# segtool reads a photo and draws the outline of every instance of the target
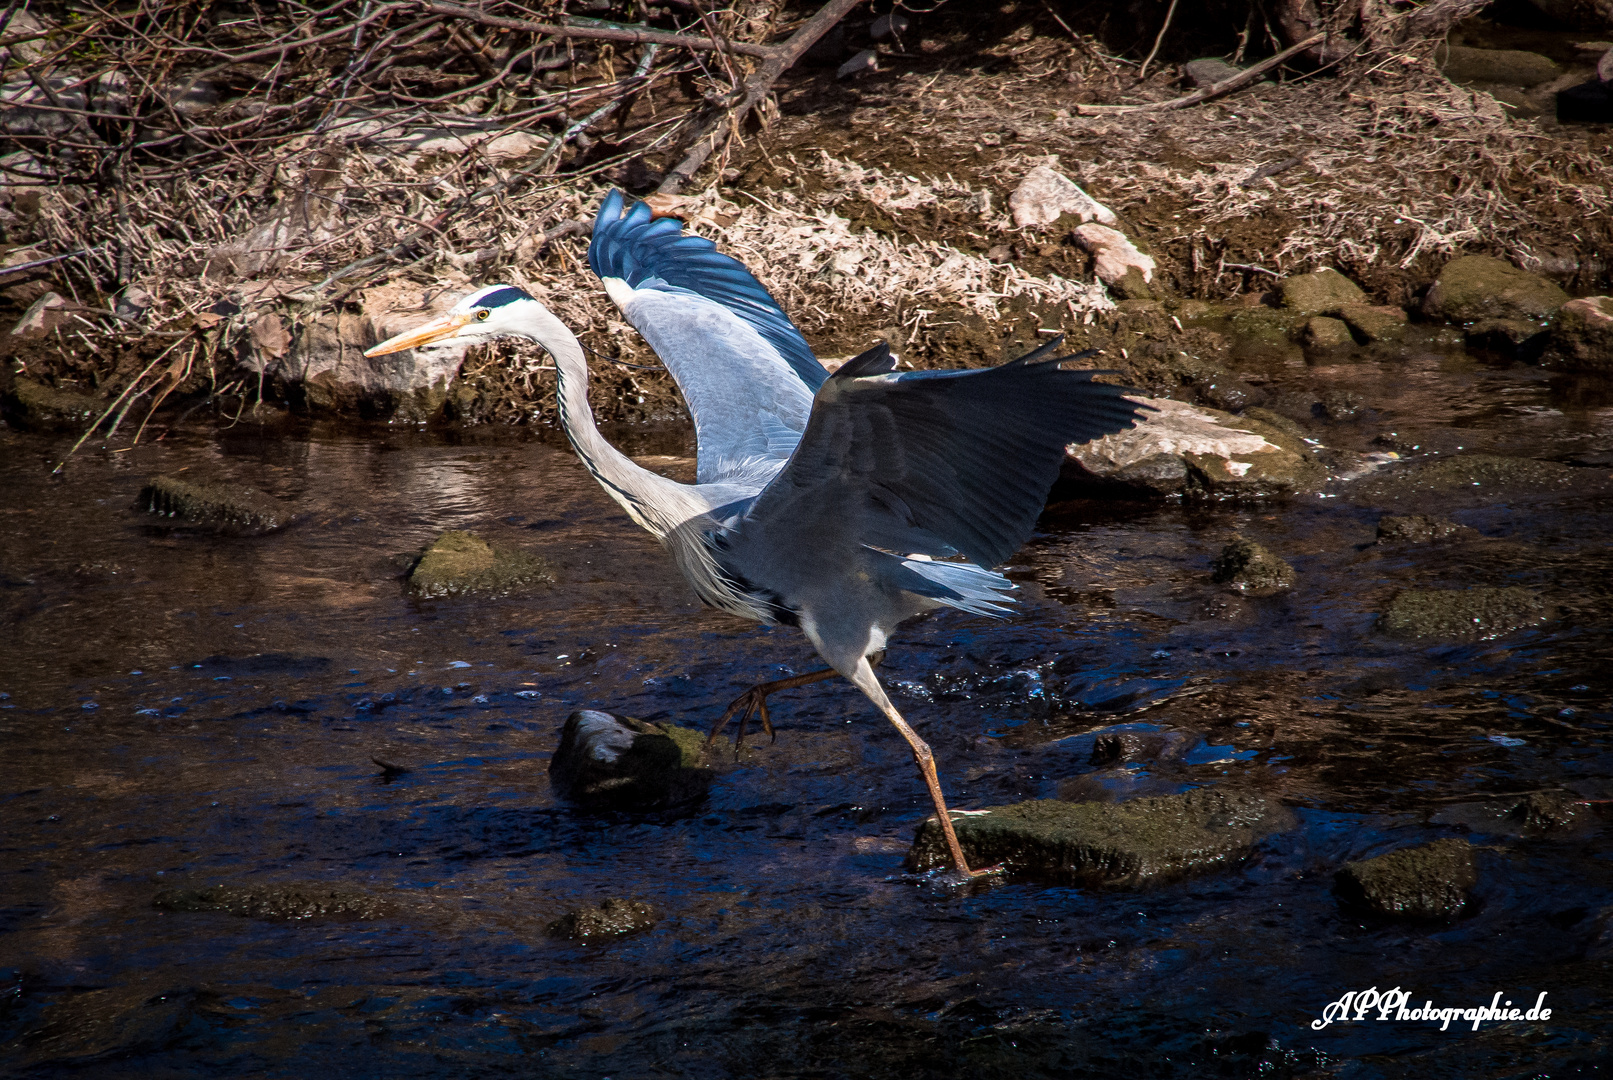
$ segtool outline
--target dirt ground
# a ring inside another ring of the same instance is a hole
[[[877,71],[838,81],[833,68],[800,64],[779,84],[777,112],[766,131],[753,126],[716,166],[717,183],[696,182],[683,211],[694,227],[746,262],[778,296],[822,357],[845,357],[884,337],[915,367],[994,364],[1062,329],[1072,347],[1106,348],[1105,364],[1134,368],[1132,352],[1224,363],[1233,343],[1178,317],[1182,299],[1260,305],[1280,276],[1332,266],[1361,284],[1375,303],[1411,307],[1452,254],[1491,253],[1555,278],[1576,295],[1604,292],[1613,280],[1608,161],[1613,135],[1605,126],[1565,127],[1444,79],[1430,55],[1414,53],[1302,75],[1290,72],[1196,108],[1081,117],[1077,105],[1162,100],[1182,93],[1177,64],[1158,63],[1148,78],[1033,4],[1004,3],[993,9],[950,7],[920,18]],[[554,306],[595,351],[593,401],[603,419],[634,422],[680,416],[675,389],[636,335],[621,322],[586,269],[586,236],[533,243],[535,232],[590,213],[610,186],[646,194],[677,156],[665,147],[589,176],[558,176],[501,200],[497,209],[445,229],[435,252],[366,281],[404,280],[451,290],[507,279]],[[1122,229],[1159,263],[1153,290],[1166,309],[1142,313],[1114,305],[1063,220],[1047,228],[1015,229],[1006,202],[1027,170],[1051,163],[1120,215]],[[536,349],[504,345],[471,353],[444,417],[461,422],[550,423],[553,384]],[[162,339],[73,342],[60,337],[9,348],[20,371],[53,385],[107,395],[172,343]],[[255,402],[260,385],[232,368],[251,340],[226,324],[214,342],[193,346],[172,405],[212,395],[229,414]],[[152,270],[158,304],[203,311],[240,288],[193,273],[205,251],[189,251]],[[345,166],[343,212],[361,213],[365,192],[403,167],[359,153]],[[330,264],[385,244],[355,227],[350,242],[273,274],[314,279]],[[54,282],[44,274],[0,292],[18,310]],[[1508,44],[1506,29],[1478,23],[1463,32],[1490,47]],[[571,167],[611,157],[608,136]],[[7,225],[16,239],[28,231],[14,199]],[[288,304],[288,320],[319,318],[316,306]],[[361,311],[364,292],[350,290],[333,303]],[[639,114],[670,107],[645,94]],[[852,44],[867,25],[850,20],[844,33]],[[1171,392],[1168,372],[1150,389]]]

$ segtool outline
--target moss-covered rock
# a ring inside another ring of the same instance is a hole
[[[1584,803],[1562,792],[1532,792],[1507,811],[1507,819],[1525,829],[1541,831],[1553,831],[1567,828],[1575,822]]]
[[[1493,50],[1442,44],[1436,51],[1435,58],[1443,73],[1453,81],[1490,83],[1518,87],[1532,87],[1556,78],[1563,73],[1556,63],[1542,54],[1521,50]]]
[[[468,532],[450,531],[440,536],[421,556],[408,575],[408,589],[419,598],[437,598],[460,595],[500,595],[554,582],[545,560],[525,552],[495,547]]]
[[[286,921],[310,919],[367,920],[385,917],[393,911],[393,905],[386,900],[368,893],[316,884],[239,886],[226,884],[194,888],[163,889],[152,902],[159,909],[176,912],[223,912],[237,916],[276,921]]]
[[[290,520],[291,514],[286,504],[247,488],[231,484],[197,483],[173,477],[159,476],[152,478],[140,491],[137,501],[137,509],[169,519],[217,529],[221,531],[258,534],[281,528]]]
[[[1380,627],[1385,633],[1403,638],[1469,641],[1492,639],[1520,629],[1543,624],[1551,618],[1550,607],[1533,592],[1521,587],[1493,588],[1476,587],[1465,589],[1405,589],[1396,595],[1381,616]]]
[[[0,397],[0,407],[9,421],[20,427],[36,430],[82,430],[106,409],[108,402],[83,393],[50,387],[20,375],[13,378],[10,390]]]
[[[1354,333],[1367,343],[1397,341],[1405,336],[1409,320],[1405,310],[1392,305],[1384,306],[1361,304],[1346,304],[1339,307],[1335,313]]]
[[[1455,258],[1446,264],[1425,298],[1422,310],[1431,318],[1443,318],[1455,323],[1471,323],[1483,319],[1511,319],[1540,323],[1554,314],[1569,301],[1568,295],[1549,279],[1520,269],[1502,260],[1490,256],[1472,255]]]
[[[1541,365],[1562,370],[1596,372],[1613,372],[1613,296],[1597,296],[1568,301],[1559,311],[1541,358]]]
[[[1381,544],[1404,543],[1423,543],[1455,536],[1466,537],[1477,537],[1478,531],[1445,519],[1424,515],[1384,515],[1377,524],[1377,542]]]
[[[548,925],[547,932],[550,937],[587,942],[621,937],[648,929],[659,921],[660,915],[651,905],[638,901],[608,897],[596,908],[582,908],[568,913]]]
[[[552,786],[561,797],[593,808],[647,809],[695,802],[704,797],[715,774],[704,762],[705,735],[691,729],[649,722],[595,710],[579,710],[568,717],[548,769]]]
[[[1373,859],[1349,863],[1335,875],[1336,892],[1347,905],[1379,914],[1416,919],[1451,919],[1460,915],[1468,902],[1468,891],[1477,881],[1470,845],[1463,840],[1445,839],[1423,846],[1399,850]]]
[[[1343,320],[1325,316],[1315,316],[1307,320],[1301,331],[1301,342],[1309,347],[1321,349],[1336,348],[1353,345],[1354,339],[1349,327]]]
[[[1293,586],[1297,575],[1290,565],[1261,545],[1242,537],[1237,537],[1225,546],[1212,563],[1212,580],[1218,583],[1228,584],[1239,591],[1254,594],[1267,594]]]
[[[1279,287],[1284,307],[1304,316],[1324,315],[1334,312],[1347,305],[1363,305],[1367,302],[1366,294],[1353,282],[1335,269],[1323,269],[1316,272],[1292,276],[1282,280]]]
[[[1244,859],[1257,837],[1290,828],[1292,820],[1285,808],[1259,794],[1210,788],[1169,796],[1136,799],[1120,804],[1036,799],[954,818],[953,825],[966,857],[972,867],[1002,863],[1009,872],[1060,881],[1141,885],[1201,871],[1229,867]],[[906,862],[911,870],[925,870],[951,864],[940,825],[932,818],[920,826]]]

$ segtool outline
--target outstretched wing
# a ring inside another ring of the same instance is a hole
[[[779,544],[797,527],[808,531],[852,533],[851,540],[898,556],[960,554],[982,569],[1002,563],[1029,538],[1065,455],[1065,447],[1130,428],[1147,407],[1125,397],[1125,388],[1094,382],[1096,372],[1062,370],[1059,358],[1047,359],[1057,342],[993,369],[894,373],[888,349],[882,345],[845,364],[819,389],[804,436],[786,466],[759,495],[736,531],[770,533]],[[903,564],[928,578],[922,562]]]
[[[702,484],[719,480],[762,459],[775,467],[790,455],[805,428],[814,394],[829,376],[799,332],[765,288],[738,261],[717,251],[711,240],[683,233],[680,220],[652,217],[648,206],[639,202],[624,212],[621,192],[612,192],[600,207],[589,251],[590,264],[630,323],[643,335],[675,378],[695,420],[699,448],[698,479]]]

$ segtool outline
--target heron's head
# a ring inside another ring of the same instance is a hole
[[[554,318],[548,309],[521,289],[508,285],[493,285],[479,289],[459,301],[449,312],[422,325],[394,336],[366,350],[365,355],[373,357],[418,347],[445,344],[473,344],[508,336],[523,337],[541,341],[541,332]]]

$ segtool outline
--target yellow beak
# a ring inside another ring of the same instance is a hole
[[[470,313],[452,313],[433,320],[413,329],[394,336],[366,350],[364,356],[375,357],[433,343],[454,336],[464,326],[473,320]]]

